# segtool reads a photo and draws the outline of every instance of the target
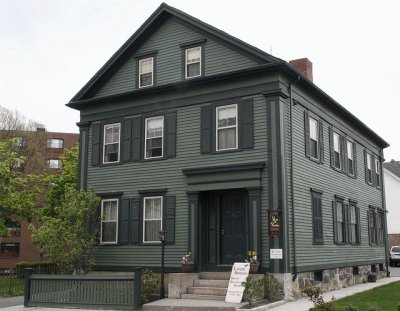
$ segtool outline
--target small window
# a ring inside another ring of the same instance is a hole
[[[354,176],[355,174],[355,165],[354,156],[355,158],[354,149],[354,143],[350,141],[347,141],[347,171],[349,175]]]
[[[376,232],[376,224],[375,209],[369,209],[368,216],[369,234],[369,240],[371,245],[375,245],[377,243]]]
[[[317,192],[311,191],[312,207],[313,230],[313,234],[314,244],[322,244],[323,242],[323,228],[322,207],[322,194]]]
[[[110,244],[117,243],[118,221],[118,199],[104,199],[101,203],[101,243],[106,244]]]
[[[383,262],[382,264],[381,262],[379,265],[379,271],[383,272],[384,270],[385,272],[384,266]]]
[[[375,176],[376,186],[379,188],[381,185],[381,168],[380,163],[378,159],[375,159]]]
[[[57,159],[47,159],[46,161],[46,165],[48,168],[55,169],[60,169],[62,168],[62,164],[61,160]]]
[[[323,281],[323,270],[317,270],[319,271],[314,271],[314,281],[321,282]]]
[[[51,139],[47,139],[47,148],[56,148],[60,149],[64,148],[64,141],[63,139],[49,138]]]
[[[0,257],[5,258],[15,258],[19,257],[20,244],[18,243],[1,243],[0,250]]]
[[[342,166],[341,159],[342,150],[341,152],[341,139],[340,135],[335,132],[333,132],[333,138],[334,160],[334,168],[341,170]]]
[[[377,265],[373,264],[371,266],[371,271],[372,273],[376,273],[377,271],[376,266]]]
[[[24,138],[22,137],[15,137],[13,138],[14,140],[14,145],[17,147],[24,147],[26,146],[26,142]]]
[[[8,218],[5,222],[5,226],[7,227],[9,234],[11,237],[20,236],[21,226],[19,221],[9,220]]]
[[[106,125],[104,125],[104,146],[103,163],[107,164],[108,163],[112,163],[119,162],[120,158],[120,123]]]
[[[216,150],[219,151],[233,149],[238,149],[238,127],[237,110],[237,106],[235,103],[234,105],[222,106],[216,107],[216,116],[217,114],[216,123]]]
[[[310,128],[309,126],[310,132],[310,156],[313,158],[318,160],[319,156],[318,157],[319,144],[318,121],[311,117],[309,119]]]
[[[353,274],[354,276],[358,276],[359,274],[359,268],[360,267],[357,266],[353,267],[352,271],[353,269]]]
[[[376,213],[376,218],[377,236],[377,244],[379,245],[383,245],[384,239],[384,220],[383,215],[384,215],[382,210],[378,210],[377,215]]]
[[[372,160],[372,156],[368,153],[367,152],[366,159],[366,177],[367,183],[371,184],[373,183],[372,172],[372,164],[373,166]]]
[[[344,203],[341,201],[335,201],[334,203],[335,227],[335,242],[339,244],[341,244],[345,243],[345,218]]]
[[[139,62],[139,88],[141,88],[154,85],[153,84],[153,70],[154,68],[153,63],[154,59],[153,57],[149,57],[149,58],[140,59]]]
[[[163,196],[159,196],[155,197],[144,197],[143,227],[143,243],[154,242],[159,242],[159,233],[162,229],[163,224],[162,224]]]
[[[158,158],[163,156],[163,145],[164,123],[164,116],[158,116],[160,117],[149,118],[145,120],[145,159]]]
[[[196,77],[201,76],[201,47],[200,46],[191,48],[185,50],[185,78],[187,79]]]

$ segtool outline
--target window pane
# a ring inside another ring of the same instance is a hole
[[[103,222],[102,225],[102,242],[116,242],[116,233],[117,223],[115,222]]]
[[[159,241],[159,231],[161,231],[161,220],[153,220],[151,221],[145,221],[145,235],[144,240],[147,241]]]
[[[309,118],[310,130],[310,139],[315,140],[313,141],[318,141],[318,121],[312,118]]]
[[[159,137],[163,135],[163,117],[156,117],[158,118],[154,118],[148,119],[146,120],[147,126],[147,133],[146,137],[149,138]]]
[[[105,145],[105,154],[104,161],[107,162],[114,162],[118,161],[118,152],[119,144],[108,144],[110,145]]]
[[[224,149],[229,149],[236,148],[236,127],[232,128],[222,129],[218,130],[218,148],[219,150]]]
[[[349,141],[347,141],[347,155],[348,159],[352,160],[354,159],[353,156],[353,143]]]
[[[152,73],[147,73],[145,74],[141,74],[140,77],[140,86],[147,86],[152,85]]]
[[[310,140],[310,153],[311,157],[314,157],[312,158],[318,159],[318,142],[313,140]]]
[[[357,223],[356,216],[356,207],[352,205],[350,207],[351,221],[352,225],[353,224]]]
[[[156,198],[152,199],[146,199],[145,214],[145,219],[161,219],[161,198]]]
[[[201,47],[194,47],[196,48],[191,48],[186,50],[186,58],[187,64],[195,63],[196,62],[200,62],[201,56]]]
[[[140,74],[142,74],[152,72],[153,68],[153,58],[148,58],[146,59],[140,60]]]
[[[367,154],[367,166],[368,170],[372,170],[372,159],[370,154]]]
[[[117,219],[117,201],[115,200],[113,201],[103,201],[103,213],[102,218],[103,216],[103,221],[116,221]]]
[[[358,242],[357,241],[356,229],[356,225],[352,225],[351,228],[351,241],[354,243]]]
[[[340,136],[336,133],[333,134],[334,144],[334,150],[339,153],[340,153]]]
[[[337,209],[337,221],[342,222],[343,220],[343,212],[342,203],[337,203],[336,207]]]
[[[63,148],[63,141],[64,143],[63,139],[59,139],[51,138],[52,139],[47,139],[47,148]]]
[[[159,241],[159,232],[162,227],[162,200],[161,196],[156,198],[145,198],[144,203],[144,241]]]
[[[192,77],[199,76],[201,74],[200,71],[200,63],[193,63],[195,64],[191,64],[187,65],[187,77]]]
[[[237,121],[237,117],[236,106],[229,106],[231,107],[218,108],[218,128],[230,126],[235,126]]]

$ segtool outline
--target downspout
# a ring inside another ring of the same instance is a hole
[[[292,93],[292,87],[294,83],[300,81],[301,77],[298,75],[296,79],[290,82],[289,87],[289,96],[290,118],[290,135],[291,155],[290,153],[291,163],[290,177],[291,183],[291,196],[292,216],[292,220],[293,250],[294,250],[293,255],[293,274],[292,281],[296,280],[297,276],[297,272],[296,249],[295,227],[295,222],[294,189],[294,175],[293,146],[293,113],[292,108],[293,104]]]
[[[382,162],[384,158],[383,154],[383,150],[380,151],[381,165],[381,171],[382,187],[381,192],[382,190],[382,204],[384,211],[384,243],[385,251],[386,271],[387,277],[390,277],[389,265],[388,250],[388,241],[387,220],[387,213],[386,204],[385,191],[384,174]]]

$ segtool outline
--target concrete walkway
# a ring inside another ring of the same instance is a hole
[[[391,277],[378,280],[376,283],[369,283],[361,284],[338,290],[329,292],[324,294],[324,300],[328,301],[335,297],[335,299],[339,299],[348,296],[374,288],[380,286],[388,284],[393,282],[400,281],[400,277]],[[285,303],[279,306],[273,307],[269,306],[268,309],[274,311],[306,311],[313,307],[313,303],[306,298],[302,298],[291,302]],[[184,299],[163,299],[152,303],[157,305],[167,307],[165,310],[176,310],[180,309],[185,310],[193,310],[189,308],[184,309]],[[21,305],[16,306],[6,307],[0,307],[0,311],[60,311],[66,309],[56,308],[51,308],[33,307],[25,308]],[[227,307],[227,303],[215,301],[207,301],[207,308],[205,305],[205,301],[198,300],[194,303],[199,307],[199,310],[221,310],[226,309],[220,307],[224,306]],[[177,300],[179,305],[177,309],[171,306],[172,300]],[[6,305],[4,300],[10,298],[0,298],[0,306]],[[258,307],[253,311],[258,311],[267,310],[267,307]],[[234,307],[229,304],[228,308]],[[86,309],[78,309],[82,311]],[[239,305],[235,305],[237,308]],[[145,306],[144,310],[146,310]]]

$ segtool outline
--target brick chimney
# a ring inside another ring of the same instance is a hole
[[[313,74],[312,67],[312,63],[309,59],[305,58],[301,58],[301,59],[290,60],[289,63],[291,65],[303,75],[311,81],[313,81]]]

